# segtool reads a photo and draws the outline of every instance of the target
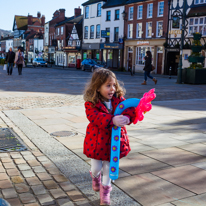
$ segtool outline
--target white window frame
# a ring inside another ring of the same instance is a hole
[[[129,16],[129,20],[133,20],[134,11],[134,7],[132,6],[133,7],[129,7],[129,13],[128,18]]]
[[[193,17],[189,18],[188,23],[189,21],[188,30],[188,36],[192,36],[192,33],[197,32],[201,33],[203,35],[201,36],[206,36],[206,16],[201,16],[199,17]],[[203,17],[203,23],[200,23],[200,19],[202,19]],[[198,19],[198,23],[196,25],[195,20],[196,20]],[[199,30],[202,29],[202,31]],[[192,25],[191,23],[192,21]],[[195,29],[196,27],[196,31]]]
[[[142,19],[143,17],[143,5],[138,5],[137,10],[137,19]],[[139,13],[140,15],[140,7],[142,7],[141,16],[142,17],[140,17]]]
[[[153,16],[153,3],[148,3],[147,6],[147,18],[152,18]],[[149,16],[150,12],[150,5],[152,5],[151,16]]]
[[[89,19],[89,6],[86,6],[85,9],[85,19]],[[88,7],[88,12],[87,10]]]
[[[142,23],[137,23],[136,30],[136,38],[142,38]],[[139,33],[140,31],[140,35],[138,35]],[[141,30],[138,29],[141,28]]]
[[[136,47],[136,57],[135,61],[136,65],[142,65],[142,67],[145,63],[144,57],[146,56],[146,51],[151,51],[151,53],[153,53],[152,48],[153,47],[147,46],[138,46],[140,47]],[[141,54],[143,55],[140,55]]]
[[[157,21],[156,32],[156,37],[159,37],[163,36],[163,21]],[[162,35],[158,35],[159,31],[159,23],[162,23]]]
[[[158,12],[157,16],[160,17],[162,17],[164,14],[164,1],[160,1],[159,3],[158,1]],[[163,3],[163,11],[161,15],[160,13],[160,4]]]
[[[128,24],[128,37],[129,39],[133,38],[133,24]],[[130,35],[131,33],[131,37]]]
[[[146,38],[151,38],[152,36],[152,22],[147,22],[146,23]],[[151,36],[148,36],[148,32],[149,34],[148,29],[148,24],[150,24],[151,23]]]

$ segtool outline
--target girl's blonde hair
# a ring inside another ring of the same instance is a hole
[[[113,78],[115,79],[116,87],[116,97],[120,97],[124,95],[126,91],[124,87],[119,85],[124,83],[118,81],[115,74],[111,71],[109,69],[101,68],[99,69],[95,69],[95,70],[90,81],[87,85],[84,92],[84,100],[87,101],[92,102],[94,105],[95,106],[98,101],[105,101],[101,94],[97,91],[99,88],[111,78]]]

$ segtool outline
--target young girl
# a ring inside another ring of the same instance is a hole
[[[90,174],[92,178],[92,186],[94,191],[100,191],[100,205],[110,205],[110,193],[112,189],[111,184],[111,179],[109,178],[109,174],[111,138],[111,130],[114,125],[121,127],[121,131],[120,158],[125,157],[131,150],[127,133],[125,125],[129,124],[133,122],[136,116],[135,109],[131,108],[126,109],[121,115],[114,116],[114,112],[119,103],[125,100],[123,96],[125,92],[123,88],[119,84],[114,73],[107,69],[98,69],[94,72],[91,80],[85,90],[84,96],[86,112],[87,117],[90,122],[87,127],[86,136],[84,142],[84,153],[87,157],[91,158],[91,169]],[[101,171],[103,168],[103,179],[101,183]]]

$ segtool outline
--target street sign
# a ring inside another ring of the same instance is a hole
[[[101,36],[102,38],[106,38],[110,37],[110,31],[105,30],[101,30]]]

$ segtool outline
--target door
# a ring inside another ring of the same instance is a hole
[[[132,69],[132,59],[133,53],[128,53],[128,70]]]
[[[163,53],[157,53],[157,74],[161,74],[162,72],[162,63]]]

